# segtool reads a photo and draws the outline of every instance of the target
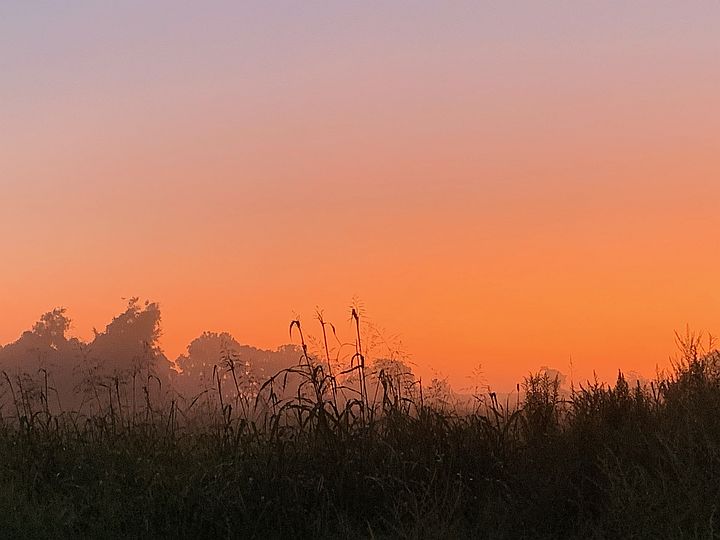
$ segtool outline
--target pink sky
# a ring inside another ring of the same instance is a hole
[[[618,367],[650,374],[674,352],[674,329],[720,330],[720,292],[717,281],[720,183],[720,5],[715,2],[638,2],[627,5],[516,2],[499,8],[477,2],[365,4],[230,3],[125,3],[114,8],[81,1],[70,6],[10,1],[0,7],[0,219],[3,253],[0,269],[0,344],[12,341],[42,313],[60,304],[68,307],[80,337],[105,324],[135,295],[158,301],[164,309],[164,348],[174,357],[202,330],[228,330],[243,342],[271,348],[287,341],[287,325],[295,312],[309,323],[317,305],[343,328],[352,296],[360,296],[373,320],[399,336],[422,373],[445,372],[458,387],[479,363],[491,383],[508,387],[529,371],[547,364],[568,373],[572,354],[575,377],[612,377]]]

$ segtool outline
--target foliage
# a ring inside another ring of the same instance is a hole
[[[273,538],[444,538],[465,536],[475,538],[715,538],[720,491],[720,386],[719,353],[711,347],[703,351],[694,335],[680,339],[682,354],[673,372],[646,385],[630,385],[621,372],[613,386],[591,381],[563,393],[559,378],[549,370],[527,376],[515,406],[479,396],[477,407],[466,413],[452,407],[444,382],[440,378],[424,389],[404,364],[385,359],[366,366],[359,312],[353,311],[356,335],[349,364],[336,374],[327,354],[310,354],[299,320],[290,326],[300,341],[298,363],[256,385],[226,342],[204,394],[186,402],[169,391],[146,392],[132,407],[119,382],[107,385],[91,411],[59,411],[48,406],[48,384],[4,375],[0,452],[0,528],[5,536],[56,538],[87,537],[209,538],[222,537]],[[215,347],[214,336],[206,336],[205,345]]]

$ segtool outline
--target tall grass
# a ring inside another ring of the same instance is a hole
[[[515,399],[499,400],[495,394],[477,395],[474,407],[461,410],[426,394],[419,381],[409,381],[388,366],[374,371],[367,365],[359,313],[353,309],[354,352],[346,368],[334,372],[326,329],[330,324],[317,314],[323,337],[320,355],[311,354],[299,319],[289,325],[302,350],[298,363],[260,383],[248,380],[236,357],[224,352],[213,372],[213,385],[186,399],[162,388],[149,369],[135,374],[131,391],[125,391],[118,380],[87,380],[87,405],[70,413],[52,405],[49,373],[40,373],[39,383],[4,373],[2,420],[0,424],[0,534],[5,537],[342,538],[616,538],[715,538],[720,488],[720,353],[690,334],[678,338],[682,354],[672,371],[647,385],[629,385],[621,372],[613,386],[592,381],[562,393],[558,379],[543,373],[527,376]]]

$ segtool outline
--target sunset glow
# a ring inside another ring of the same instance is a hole
[[[164,351],[173,359],[205,330],[230,332],[239,342],[270,349],[288,342],[288,322],[298,316],[312,333],[316,306],[344,333],[351,335],[349,304],[357,296],[371,320],[399,340],[423,377],[443,373],[459,389],[479,364],[488,383],[508,391],[529,371],[548,365],[578,379],[613,377],[619,367],[651,376],[675,353],[674,331],[686,328],[720,332],[720,290],[718,286],[720,215],[720,3],[636,2],[632,5],[456,2],[380,3],[208,2],[45,3],[10,1],[0,6],[0,224],[3,252],[0,274],[0,344],[12,343],[45,312],[64,305],[73,321],[72,334],[86,339],[124,309],[128,297],[139,296],[161,304]]]

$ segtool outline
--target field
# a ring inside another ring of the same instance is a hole
[[[432,397],[416,383],[405,384],[398,375],[383,370],[373,379],[365,373],[364,356],[357,352],[342,384],[304,346],[301,362],[269,379],[252,398],[241,393],[232,361],[225,371],[239,391],[224,397],[219,368],[213,374],[219,385],[211,400],[207,391],[188,404],[173,400],[154,403],[146,386],[144,403],[122,399],[119,383],[103,385],[95,413],[51,412],[47,382],[30,393],[22,381],[5,374],[6,398],[0,436],[0,529],[3,537],[303,538],[715,538],[720,489],[720,353],[700,348],[700,340],[690,335],[681,341],[683,353],[673,372],[644,385],[629,386],[621,373],[613,386],[589,382],[562,393],[558,380],[541,373],[526,378],[515,397],[500,402],[494,394],[477,395],[470,410]],[[294,395],[281,399],[279,388],[294,379]]]

